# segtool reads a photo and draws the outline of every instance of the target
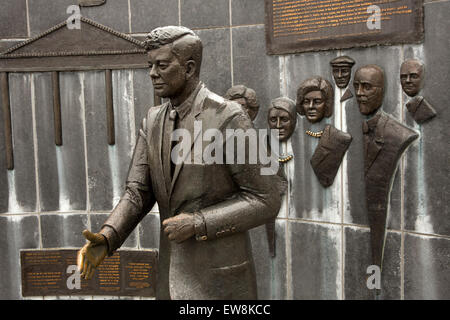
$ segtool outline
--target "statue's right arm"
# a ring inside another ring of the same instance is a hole
[[[106,239],[108,247],[108,254],[111,255],[116,249],[120,247],[129,235],[154,205],[156,201],[153,193],[148,161],[147,134],[147,127],[145,119],[144,119],[137,141],[131,162],[126,183],[126,189],[118,204],[104,223],[100,232]]]

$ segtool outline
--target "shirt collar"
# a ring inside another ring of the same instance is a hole
[[[178,106],[176,107],[171,107],[177,111],[180,120],[181,120],[191,111],[192,107],[192,105],[198,93],[203,86],[203,82],[199,82],[199,83],[195,89],[185,101]]]

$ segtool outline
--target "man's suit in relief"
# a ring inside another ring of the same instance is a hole
[[[365,184],[369,223],[371,230],[372,259],[374,265],[382,266],[382,260],[390,192],[399,160],[403,153],[418,136],[416,132],[402,124],[381,110],[379,110],[375,116],[367,121],[363,122],[364,144]]]
[[[260,171],[261,165],[249,164],[246,150],[246,164],[193,164],[194,151],[190,155],[192,163],[176,164],[171,175],[167,174],[170,166],[167,162],[168,156],[161,153],[171,151],[167,146],[164,127],[167,123],[167,115],[171,106],[169,102],[159,106],[150,108],[139,135],[131,164],[127,181],[126,192],[103,226],[101,233],[107,238],[110,253],[119,247],[154,204],[158,202],[161,221],[182,212],[194,214],[196,236],[181,243],[170,242],[161,231],[157,287],[157,299],[256,299],[256,284],[250,244],[247,230],[265,223],[276,216],[280,207],[281,197],[277,189],[285,183],[276,175],[263,176]],[[182,116],[179,129],[186,129],[191,135],[192,150],[195,142],[200,144],[202,153],[209,142],[202,142],[201,133],[194,131],[194,121],[201,121],[203,132],[210,128],[218,129],[225,136],[225,129],[248,129],[253,128],[252,122],[245,112],[237,103],[228,101],[209,91],[201,82],[186,102],[192,105],[182,107],[189,112]]]

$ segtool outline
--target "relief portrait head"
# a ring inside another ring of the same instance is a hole
[[[238,102],[244,109],[247,113],[253,122],[257,116],[259,110],[259,106],[256,94],[254,90],[243,85],[235,85],[229,89],[226,93],[224,97],[226,99]]]
[[[424,66],[422,62],[416,59],[409,59],[402,63],[400,71],[400,77],[401,85],[403,90],[408,96],[413,97],[417,95],[423,87],[424,77]]]
[[[319,76],[314,77],[306,80],[300,84],[297,93],[297,102],[296,106],[298,114],[306,116],[307,120],[312,123],[320,122],[325,117],[329,117],[332,115],[334,106],[334,91],[332,86],[329,81],[326,80]]]
[[[353,59],[347,56],[341,56],[331,60],[330,64],[332,67],[332,71],[333,77],[337,86],[341,89],[343,89],[347,87],[350,81],[351,77],[352,67],[354,66],[355,62]]]
[[[278,129],[279,133],[278,140],[282,142],[288,140],[292,135],[295,129],[297,121],[296,106],[294,101],[286,97],[280,97],[272,100],[268,110],[268,123],[270,129]]]
[[[360,111],[363,115],[370,115],[376,112],[381,106],[383,102],[385,85],[384,72],[382,68],[376,65],[367,65],[358,69],[355,74],[353,84]]]

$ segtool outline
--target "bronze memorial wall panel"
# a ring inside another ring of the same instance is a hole
[[[157,251],[120,250],[105,259],[92,278],[88,280],[81,278],[77,270],[77,250],[68,249],[60,250],[22,250],[20,255],[22,278],[22,297],[35,296],[102,295],[113,296],[131,296],[154,297],[155,293]]]
[[[267,54],[283,54],[356,47],[363,47],[381,44],[388,45],[406,43],[420,43],[423,39],[423,0],[377,0],[373,1],[359,0],[265,0]]]

